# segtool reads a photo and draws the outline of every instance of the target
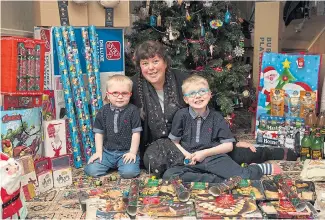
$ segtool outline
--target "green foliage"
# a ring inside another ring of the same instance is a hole
[[[150,1],[150,11],[149,16],[145,17],[140,13],[145,7],[146,1],[136,9],[134,14],[140,17],[139,21],[134,22],[132,34],[125,36],[131,48],[126,55],[126,74],[130,76],[134,75],[137,71],[132,61],[134,49],[140,44],[147,40],[154,40],[163,43],[166,47],[172,59],[172,68],[182,69],[202,75],[209,79],[210,86],[218,106],[224,114],[228,114],[232,112],[234,106],[233,99],[240,96],[244,86],[251,67],[242,63],[233,53],[233,49],[239,45],[240,40],[243,36],[241,26],[236,19],[237,10],[231,4],[231,2],[211,1],[211,6],[207,6],[205,1],[190,1],[190,5],[187,10],[192,18],[188,21],[186,18],[186,3],[184,2],[180,5],[175,0],[172,7],[168,7],[165,1]],[[150,27],[150,15],[161,16],[161,26]],[[220,19],[224,25],[216,29],[211,28],[210,21]],[[228,24],[224,24],[224,17],[227,10],[227,6],[232,16],[231,22]],[[172,33],[180,36],[175,40],[169,40],[169,30],[171,26]],[[201,34],[201,25],[204,25],[205,35]],[[213,47],[213,51],[211,55],[210,48],[211,44]],[[215,71],[216,67],[219,67],[219,71]],[[229,63],[233,66],[229,68]]]

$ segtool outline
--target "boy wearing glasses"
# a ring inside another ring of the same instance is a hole
[[[234,176],[239,176],[248,179],[260,179],[265,174],[274,174],[278,173],[282,170],[276,165],[264,163],[264,164],[249,165],[248,167],[242,167],[230,158],[227,153],[232,151],[235,139],[228,126],[221,114],[211,109],[207,106],[211,98],[211,94],[207,80],[199,75],[193,75],[183,81],[182,89],[184,96],[184,100],[190,107],[181,109],[174,115],[171,131],[169,137],[175,144],[189,162],[187,165],[174,167],[167,170],[164,174],[163,178],[167,180],[174,175],[178,175],[184,182],[220,182]]]
[[[140,172],[138,151],[140,140],[140,132],[142,131],[140,115],[138,108],[134,105],[129,103],[130,100],[133,83],[129,78],[123,75],[115,75],[110,77],[106,83],[106,97],[110,103],[103,106],[101,110],[97,113],[93,129],[95,136],[96,153],[91,156],[85,169],[85,173],[91,176],[98,177],[106,174],[108,170],[117,168],[119,173],[122,178],[132,178],[138,176]]]

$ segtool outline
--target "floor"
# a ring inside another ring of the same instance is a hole
[[[58,189],[54,189],[42,194],[31,201],[27,203],[28,213],[28,219],[77,219],[84,218],[84,215],[81,210],[77,195],[77,191],[85,189],[91,189],[96,187],[96,179],[85,176],[82,169],[74,169],[72,174],[73,178],[73,184],[69,187]],[[272,163],[278,163],[282,168],[284,172],[294,179],[299,179],[299,175],[302,168],[302,163],[298,162],[272,161]],[[121,185],[120,179],[116,171],[108,175],[105,179],[105,187],[109,187],[118,189]],[[254,142],[252,135],[246,133],[237,135],[240,140],[244,140]],[[142,171],[140,178],[145,178],[149,176],[145,171]]]

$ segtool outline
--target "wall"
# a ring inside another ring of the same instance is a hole
[[[13,35],[28,36],[32,36],[33,28],[34,24],[33,17],[34,19],[33,13],[34,15],[33,5],[32,1],[1,1],[1,35]]]

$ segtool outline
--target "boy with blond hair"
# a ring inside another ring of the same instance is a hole
[[[140,141],[140,132],[142,131],[140,115],[137,107],[129,103],[130,100],[133,83],[127,76],[121,75],[112,75],[106,83],[106,97],[109,103],[103,106],[101,110],[97,113],[93,128],[95,135],[95,139],[96,153],[91,156],[85,169],[86,174],[96,177],[104,175],[111,169],[117,168],[119,173],[122,178],[132,178],[138,176],[140,172],[140,166],[139,168],[140,159],[138,154],[138,150]]]
[[[171,131],[169,137],[183,154],[185,158],[189,160],[189,164],[181,166],[177,166],[169,169],[165,172],[163,178],[168,179],[175,175],[179,175],[184,182],[220,182],[234,176],[239,176],[246,179],[259,179],[265,174],[274,174],[278,173],[282,170],[276,165],[266,163],[262,164],[250,165],[247,167],[242,167],[230,158],[227,153],[232,151],[235,139],[221,114],[211,109],[207,106],[211,98],[211,93],[208,82],[204,77],[197,75],[193,75],[183,81],[182,89],[184,100],[190,107],[180,109],[175,115],[172,124]]]

